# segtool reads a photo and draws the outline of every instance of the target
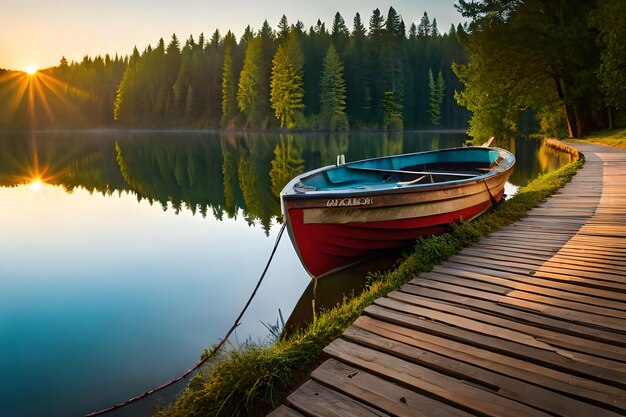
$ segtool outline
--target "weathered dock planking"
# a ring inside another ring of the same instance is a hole
[[[288,416],[592,416],[596,417],[626,415],[626,151],[588,144],[576,144],[577,148],[586,155],[586,165],[564,189],[528,213],[524,219],[491,235],[385,297],[379,299],[336,340],[324,350],[330,358],[312,373],[308,381],[288,397],[286,403],[271,413],[271,417]]]

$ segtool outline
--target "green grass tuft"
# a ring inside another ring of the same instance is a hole
[[[395,270],[385,273],[371,274],[368,286],[364,292],[355,297],[347,298],[337,306],[318,315],[316,320],[308,328],[275,343],[262,345],[249,343],[222,355],[223,359],[213,367],[206,377],[196,375],[176,402],[167,408],[157,412],[156,417],[251,416],[263,415],[284,401],[285,397],[301,383],[321,360],[323,348],[342,333],[374,300],[396,289],[422,272],[428,271],[455,253],[477,241],[483,236],[519,219],[532,207],[565,185],[583,165],[583,160],[577,160],[553,172],[538,177],[519,190],[516,196],[500,205],[493,211],[471,222],[452,225],[446,234],[420,238],[413,251]]]

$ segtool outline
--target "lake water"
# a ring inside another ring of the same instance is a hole
[[[285,182],[297,173],[335,162],[337,154],[345,154],[348,161],[377,156],[457,146],[467,138],[462,134],[409,133],[399,134],[274,134],[150,132],[71,132],[59,133],[0,134],[0,417],[77,416],[100,409],[144,392],[176,376],[195,364],[202,350],[217,342],[228,330],[255,285],[273,247],[282,220],[277,194]],[[267,326],[277,324],[279,308],[286,320],[310,282],[285,233],[265,281],[232,341],[268,340]],[[513,150],[519,160],[510,182],[516,186],[569,160],[535,141],[519,139],[498,145]],[[139,405],[125,415],[145,415],[160,397],[146,405]]]

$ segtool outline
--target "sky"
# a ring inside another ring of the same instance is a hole
[[[359,12],[366,27],[372,10],[379,8],[385,17],[390,5],[402,16],[408,30],[411,22],[418,23],[425,10],[431,19],[436,18],[440,31],[446,32],[452,23],[456,24],[462,21],[460,14],[453,7],[455,0],[398,0],[391,3],[387,0],[361,0],[357,1],[335,0],[300,1],[296,0],[99,0],[0,0],[0,68],[22,70],[31,65],[41,68],[57,65],[63,55],[69,60],[81,60],[84,55],[130,54],[135,45],[140,51],[150,44],[155,45],[162,36],[167,42],[174,32],[182,41],[192,35],[196,38],[202,32],[208,37],[217,29],[224,35],[230,29],[239,38],[248,24],[257,31],[266,18],[274,30],[284,13],[291,24],[301,19],[307,29],[320,18],[330,29],[334,14],[339,11],[351,30],[354,13]]]

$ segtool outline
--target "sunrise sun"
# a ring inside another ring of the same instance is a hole
[[[30,184],[31,189],[34,191],[41,191],[42,187],[42,182],[40,178],[35,178]]]
[[[35,74],[38,70],[37,66],[36,66],[32,64],[25,67],[25,72],[29,75],[31,75]]]

